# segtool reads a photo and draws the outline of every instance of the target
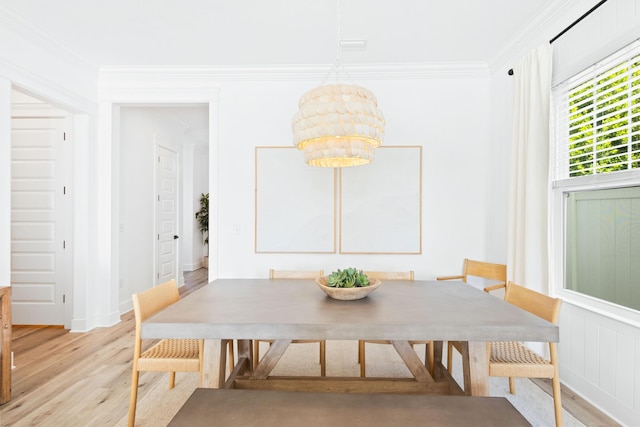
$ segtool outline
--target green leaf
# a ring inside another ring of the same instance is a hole
[[[347,268],[343,270],[339,269],[331,273],[327,278],[327,285],[331,287],[346,288],[365,287],[370,285],[369,279],[363,271],[352,268]]]

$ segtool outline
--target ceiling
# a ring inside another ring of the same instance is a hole
[[[552,4],[563,5],[558,0],[338,0],[84,0],[1,0],[0,9],[31,34],[43,37],[96,66],[219,66],[328,65],[336,61],[338,40],[359,40],[367,42],[364,49],[341,48],[340,56],[342,64],[406,64],[468,62],[490,63],[531,24],[541,17]],[[199,143],[206,144],[208,140],[208,111],[206,106],[178,107],[153,108],[153,114],[179,124]]]
[[[43,34],[94,65],[140,66],[153,65],[185,65],[240,66],[298,64],[332,64],[336,59],[338,31],[342,40],[366,40],[366,49],[343,49],[341,55],[342,64],[370,64],[456,62],[490,62],[552,3],[563,4],[557,0],[372,0],[307,0],[168,0],[142,1],[119,0],[2,0],[1,7],[32,30]]]

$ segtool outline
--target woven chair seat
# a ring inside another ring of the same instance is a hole
[[[531,377],[553,378],[554,373],[554,368],[550,361],[542,357],[528,348],[522,342],[491,342],[490,365],[490,375],[494,376]]]
[[[560,380],[558,370],[557,342],[549,341],[549,360],[532,351],[521,342],[495,342],[487,343],[489,358],[489,375],[495,377],[509,377],[509,392],[515,395],[515,377],[540,378],[550,378],[552,383],[556,427],[562,427],[562,409]],[[484,288],[485,292],[489,292],[499,289],[505,288],[504,301],[528,312],[542,319],[557,325],[562,300],[538,292],[510,282],[505,285],[495,285]]]
[[[140,371],[169,372],[169,389],[174,389],[176,372],[199,372],[200,384],[202,384],[202,364],[204,341],[200,339],[163,339],[159,341],[146,351],[142,352],[142,339],[141,334],[142,324],[145,320],[167,307],[179,301],[180,297],[176,281],[173,279],[131,296],[136,324],[129,409],[128,427],[134,427]],[[229,348],[231,367],[233,363],[232,341],[225,341]]]
[[[146,371],[166,371],[189,372],[199,372],[200,368],[199,363],[199,340],[195,339],[164,339],[159,342],[141,354],[138,364],[138,369]]]

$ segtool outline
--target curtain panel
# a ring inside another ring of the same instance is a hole
[[[548,206],[549,180],[549,123],[552,59],[552,47],[548,42],[527,54],[514,68],[515,81],[514,96],[514,110],[509,197],[508,252],[507,257],[508,279],[525,286],[548,293]]]

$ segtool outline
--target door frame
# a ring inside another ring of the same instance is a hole
[[[73,215],[72,234],[73,257],[72,265],[67,272],[70,282],[65,286],[66,298],[64,327],[75,332],[87,331],[97,326],[100,315],[99,298],[92,298],[99,290],[97,285],[100,281],[101,273],[95,266],[97,262],[96,249],[96,232],[95,209],[93,204],[97,190],[94,170],[99,163],[95,155],[98,103],[77,93],[73,93],[23,70],[8,74],[5,79],[0,79],[0,100],[3,104],[0,110],[7,115],[0,119],[0,128],[9,135],[12,111],[11,100],[12,91],[16,90],[47,103],[46,114],[50,113],[52,109],[59,109],[64,111],[70,122],[70,128],[74,141],[71,155],[73,159],[73,170],[68,172],[72,175],[73,201],[69,213]],[[8,215],[6,221],[2,221],[0,233],[6,237],[6,244],[0,245],[0,256],[9,266],[11,256],[10,239],[10,220]],[[1,183],[0,194],[10,207],[10,181],[7,168]],[[0,163],[6,167],[10,161],[10,143],[1,152],[9,154]],[[10,285],[10,267],[0,275],[6,280],[6,285]]]
[[[101,275],[96,277],[97,285],[105,295],[105,299],[98,302],[98,309],[110,314],[109,319],[104,319],[103,323],[118,323],[122,311],[120,307],[119,268],[119,235],[112,230],[119,230],[120,218],[118,207],[120,195],[118,187],[119,175],[119,164],[118,155],[120,148],[120,142],[118,137],[119,119],[119,108],[133,106],[160,106],[164,105],[183,106],[198,104],[203,104],[208,107],[209,121],[209,188],[213,191],[217,190],[218,178],[218,119],[220,86],[212,85],[184,85],[177,83],[171,74],[156,73],[142,70],[120,74],[116,71],[112,73],[105,73],[100,77],[104,88],[100,95],[101,100],[99,108],[100,118],[97,153],[102,162],[95,171],[98,182],[98,194],[100,209],[100,220],[109,225],[98,235],[96,243],[98,253],[111,254],[101,259]],[[218,216],[218,199],[214,198],[210,206],[210,223],[216,224]],[[210,281],[216,279],[218,274],[216,261],[208,271]],[[217,257],[217,241],[210,241],[210,259]],[[137,82],[142,75],[149,84],[141,88]],[[131,308],[131,299],[128,304]]]

